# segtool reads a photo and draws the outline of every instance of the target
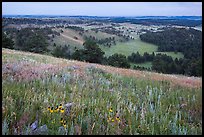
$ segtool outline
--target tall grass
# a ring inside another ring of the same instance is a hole
[[[157,135],[164,134],[177,135],[202,134],[202,89],[198,88],[170,87],[168,82],[162,82],[138,79],[136,78],[110,74],[92,66],[87,66],[83,76],[79,75],[74,69],[66,68],[54,74],[46,73],[46,77],[28,81],[20,81],[12,80],[8,77],[2,80],[2,93],[3,97],[2,106],[2,130],[3,134],[26,134],[25,132],[31,123],[32,124],[37,118],[39,122],[39,126],[46,124],[48,128],[48,134],[56,135],[61,133],[57,132],[61,126],[60,119],[63,118],[66,120],[66,132],[62,134],[89,134],[99,134],[103,135],[120,134],[125,134],[135,135],[139,134],[150,135]],[[74,103],[69,116],[64,113],[55,112],[51,113],[47,110],[48,106],[54,107],[60,104],[64,105],[70,102]]]

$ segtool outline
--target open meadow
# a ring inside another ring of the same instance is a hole
[[[169,75],[152,72],[132,70],[94,64],[89,63],[63,59],[33,53],[4,49],[3,47],[2,55],[2,134],[6,134],[17,135],[21,134],[25,135],[36,134],[56,135],[60,134],[65,135],[142,135],[202,135],[202,78],[196,77],[189,77],[178,75]]]

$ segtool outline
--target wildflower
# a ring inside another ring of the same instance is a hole
[[[109,110],[109,112],[113,112],[112,106]]]
[[[54,112],[58,112],[59,110],[58,106],[57,106],[54,111]]]
[[[63,124],[64,122],[63,118],[61,118],[60,123]]]
[[[66,128],[66,121],[63,121],[63,127]]]
[[[116,120],[120,122],[120,118],[118,117],[116,117]]]
[[[114,122],[114,119],[110,120],[113,122]]]
[[[63,108],[59,111],[62,113],[64,113],[64,108]]]
[[[59,109],[62,109],[62,104],[60,104],[59,107]]]
[[[53,113],[54,108],[53,107],[50,109],[50,113]]]
[[[66,128],[66,123],[63,123],[63,127]]]
[[[108,122],[110,122],[112,118],[110,116],[107,121]]]
[[[49,105],[48,109],[50,112],[51,109]]]

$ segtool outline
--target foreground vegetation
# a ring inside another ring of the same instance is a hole
[[[51,135],[62,134],[66,134],[70,135],[77,134],[85,134],[94,135],[103,134],[107,135],[111,134],[136,135],[140,134],[151,135],[169,134],[174,135],[189,134],[193,135],[202,134],[202,86],[191,87],[175,85],[173,86],[170,81],[163,80],[159,81],[149,79],[139,78],[132,76],[125,76],[122,74],[110,73],[98,65],[85,63],[77,66],[75,61],[71,61],[30,53],[19,52],[3,49],[2,62],[2,94],[3,98],[2,103],[2,134],[34,134],[30,125],[38,120],[38,127],[46,125],[47,129],[42,133],[35,132],[35,134],[47,134]],[[62,108],[66,109],[66,103],[73,104],[68,113],[58,110],[54,111],[48,110],[48,107],[55,107],[62,104]],[[112,73],[120,70],[117,68],[110,68]],[[188,79],[185,76],[183,80]],[[83,63],[78,61],[78,64]],[[153,76],[153,73],[148,74]]]

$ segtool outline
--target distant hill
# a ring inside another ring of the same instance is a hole
[[[122,23],[129,22],[134,24],[153,25],[176,25],[194,27],[202,24],[202,16],[87,16],[81,15],[75,16],[57,15],[2,15],[3,18],[31,18],[29,19],[36,18],[73,18],[78,19],[76,18],[85,19],[90,19],[98,21],[105,21],[109,22]]]

